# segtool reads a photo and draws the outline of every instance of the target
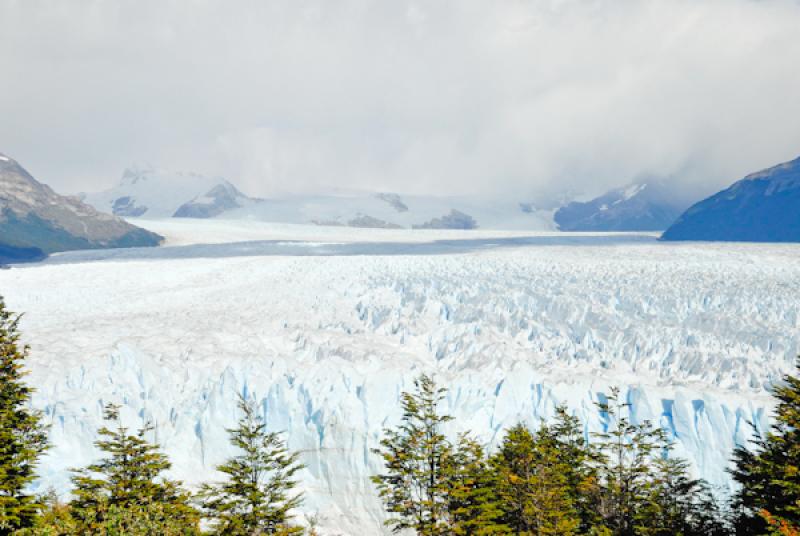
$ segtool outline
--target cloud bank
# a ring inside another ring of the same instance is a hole
[[[755,170],[800,155],[800,3],[795,0],[667,0],[332,1],[75,1],[0,0],[0,150],[18,159],[38,177],[65,192],[106,188],[117,181],[124,167],[134,161],[225,176],[253,195],[349,188],[435,194],[480,194],[528,198],[567,190],[596,192],[646,176],[669,177],[679,187],[704,194]]]

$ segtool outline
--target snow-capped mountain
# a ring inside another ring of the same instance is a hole
[[[118,216],[149,219],[175,217],[242,219],[270,222],[370,228],[471,229],[480,228],[546,230],[552,229],[552,210],[536,210],[531,204],[521,204],[513,201],[461,196],[406,196],[395,193],[340,190],[306,195],[286,194],[263,199],[247,197],[228,181],[195,173],[176,173],[159,170],[151,166],[134,166],[125,171],[121,181],[116,187],[100,193],[84,194],[84,200],[101,210],[108,210]]]
[[[102,213],[76,198],[59,195],[46,185],[38,182],[21,166],[10,157],[0,154],[0,261],[34,260],[48,253],[78,249],[147,246],[158,245],[162,239],[159,235],[134,226],[117,217]]]
[[[123,217],[143,217],[148,218],[181,217],[206,218],[218,216],[228,211],[257,203],[258,200],[247,196],[225,179],[208,177],[197,173],[171,172],[160,170],[148,165],[136,165],[125,170],[118,185],[106,191],[84,195],[84,200],[98,209],[108,211]]]
[[[553,228],[551,210],[538,210],[534,207],[505,199],[463,196],[439,196],[402,195],[395,193],[378,193],[358,191],[336,191],[330,193],[314,195],[288,195],[266,199],[259,203],[226,213],[224,218],[239,219],[251,219],[271,222],[379,228],[456,229],[468,229],[549,230]]]
[[[670,227],[662,235],[662,240],[695,240],[773,242],[800,242],[800,158],[747,176],[726,189],[693,205]]]
[[[554,214],[554,219],[560,230],[567,231],[659,231],[665,229],[674,222],[686,205],[676,200],[663,184],[657,181],[634,183],[622,188],[612,190],[601,196],[587,202],[572,202],[561,208]]]

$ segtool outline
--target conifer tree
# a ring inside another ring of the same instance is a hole
[[[774,424],[765,436],[754,441],[755,447],[752,451],[743,446],[736,449],[734,456],[735,467],[732,471],[732,477],[742,486],[734,501],[742,513],[737,522],[737,531],[741,534],[787,534],[800,531],[800,378],[790,375],[785,375],[782,383],[772,390],[778,402],[775,412]],[[795,366],[800,371],[800,357]]]
[[[158,446],[148,441],[145,436],[154,429],[150,424],[146,424],[133,435],[122,423],[119,414],[119,406],[108,404],[105,408],[104,419],[113,425],[113,429],[105,426],[98,431],[101,438],[94,444],[108,456],[86,468],[73,471],[73,499],[70,504],[72,514],[79,523],[81,532],[85,534],[105,534],[113,528],[124,533],[136,533],[136,526],[143,525],[157,528],[156,532],[167,534],[192,534],[198,531],[199,514],[189,503],[190,495],[182,489],[180,483],[166,479],[161,474],[172,466],[166,456],[160,452]]]
[[[552,430],[544,424],[535,435],[524,425],[520,424],[508,430],[497,452],[490,460],[496,477],[496,491],[503,514],[501,519],[516,535],[538,535],[569,536],[578,533],[580,521],[573,501],[567,474],[569,470],[559,451],[559,445]]]
[[[451,533],[456,536],[486,536],[510,534],[510,528],[499,521],[502,514],[495,489],[495,478],[486,458],[482,446],[464,433],[459,438],[451,463],[445,470],[447,474],[449,503],[448,512]]]
[[[28,348],[20,343],[18,327],[20,316],[9,312],[0,297],[0,534],[8,534],[15,530],[32,526],[40,506],[32,495],[26,492],[26,488],[35,478],[35,469],[38,459],[47,447],[47,435],[39,413],[29,408],[32,389],[22,381],[25,374],[22,364],[28,353]]]
[[[268,432],[264,421],[258,414],[254,402],[239,398],[239,408],[243,414],[236,428],[228,429],[232,443],[241,452],[216,468],[227,476],[227,481],[214,485],[205,485],[201,491],[204,516],[212,520],[215,533],[236,536],[259,534],[301,534],[303,529],[292,525],[290,512],[302,503],[302,495],[293,491],[297,485],[295,474],[304,467],[298,460],[298,454],[290,452],[278,433]]]
[[[556,408],[556,414],[553,423],[543,429],[541,433],[544,437],[551,436],[556,445],[556,452],[565,477],[570,498],[580,520],[579,533],[588,533],[592,527],[596,527],[600,522],[599,506],[601,498],[601,491],[597,466],[600,455],[596,448],[587,440],[580,419],[568,413],[566,406],[561,405]]]
[[[442,426],[452,418],[439,413],[439,406],[447,390],[437,387],[432,377],[423,374],[414,381],[414,392],[404,392],[401,397],[403,412],[401,425],[396,429],[386,429],[379,449],[373,451],[383,458],[386,472],[372,478],[390,516],[386,523],[396,532],[411,529],[424,536],[447,534],[449,529],[448,512],[449,467],[453,464],[453,448],[443,434]]]
[[[635,515],[636,533],[643,536],[721,536],[728,533],[720,511],[710,490],[704,481],[691,478],[689,474],[688,461],[669,456],[671,445],[666,445],[661,457],[655,460],[651,473],[646,484],[647,496],[637,509]]]
[[[630,404],[620,400],[619,388],[613,388],[605,401],[596,405],[608,421],[608,430],[594,435],[598,438],[598,446],[602,455],[601,467],[603,491],[601,510],[608,528],[617,536],[634,536],[637,532],[636,512],[645,507],[649,496],[648,484],[655,455],[666,440],[662,430],[655,428],[647,421],[637,424],[632,423],[629,414]]]

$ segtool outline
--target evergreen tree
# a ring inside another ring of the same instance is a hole
[[[599,511],[601,492],[597,463],[601,456],[593,445],[586,439],[580,419],[568,413],[567,408],[562,405],[556,408],[555,421],[541,432],[545,437],[550,436],[555,443],[556,453],[559,459],[559,464],[563,469],[570,498],[580,520],[579,533],[588,533],[592,527],[597,527],[601,522]]]
[[[500,522],[501,511],[495,490],[495,479],[481,445],[466,435],[461,435],[451,463],[446,469],[447,474],[449,502],[447,506],[451,533],[457,536],[465,535],[484,536],[510,534],[510,528]]]
[[[559,443],[552,429],[543,424],[536,434],[532,434],[524,425],[520,424],[508,430],[497,453],[491,458],[496,480],[496,491],[503,514],[500,519],[517,535],[538,535],[569,536],[578,533],[580,520],[573,499],[575,493],[570,488],[569,476],[570,470],[559,449]]]
[[[736,449],[734,453],[735,467],[732,471],[733,479],[742,486],[734,500],[741,514],[737,522],[737,533],[742,534],[787,534],[800,531],[800,378],[786,374],[782,383],[772,390],[778,401],[773,427],[765,436],[755,440],[755,449],[751,451],[743,446]],[[796,365],[800,371],[800,357]]]
[[[215,485],[205,485],[200,493],[206,518],[212,519],[215,533],[236,536],[259,534],[278,534],[285,535],[302,533],[302,529],[291,525],[290,511],[302,503],[302,495],[293,491],[297,484],[294,475],[304,467],[298,461],[298,453],[290,453],[279,434],[267,431],[265,421],[258,415],[254,402],[240,398],[239,407],[243,414],[236,428],[228,429],[232,444],[239,449],[240,453],[216,468],[228,477],[225,482]]]
[[[14,536],[67,536],[79,533],[77,525],[71,514],[69,505],[62,502],[56,493],[54,489],[50,489],[38,499],[42,507],[33,528],[25,529],[18,531]]]
[[[32,495],[26,492],[26,488],[35,478],[35,469],[38,459],[47,447],[47,435],[39,413],[28,408],[32,391],[22,380],[26,373],[23,368],[23,362],[28,353],[28,347],[21,344],[18,330],[19,316],[8,311],[0,297],[0,534],[8,534],[15,530],[32,526],[40,506]]]
[[[136,533],[136,526],[143,524],[158,528],[153,534],[160,532],[172,534],[192,534],[198,531],[199,514],[189,503],[190,495],[181,488],[181,483],[163,478],[161,474],[171,466],[166,456],[160,452],[158,446],[146,440],[146,435],[154,429],[148,423],[132,435],[121,423],[118,406],[110,404],[105,407],[104,419],[114,425],[113,429],[103,426],[98,433],[103,438],[95,442],[96,446],[109,456],[85,468],[73,471],[73,499],[70,504],[71,510],[83,534],[106,534],[113,528],[121,533]]]
[[[662,457],[654,462],[652,473],[646,485],[648,496],[637,509],[635,516],[636,533],[643,536],[721,536],[728,532],[722,519],[722,515],[705,481],[690,478],[687,461],[669,456],[670,445],[666,445]]]
[[[596,435],[601,454],[601,467],[603,491],[601,510],[607,526],[617,536],[634,536],[637,532],[637,525],[641,526],[641,518],[637,519],[637,511],[648,508],[647,502],[649,498],[649,483],[654,456],[666,440],[663,431],[655,428],[647,421],[634,425],[629,416],[630,404],[620,400],[619,389],[613,388],[606,402],[598,403],[598,407],[607,420],[609,429]]]
[[[386,523],[396,532],[411,528],[423,536],[448,534],[449,482],[449,469],[453,464],[454,449],[442,433],[442,426],[452,418],[439,413],[438,407],[447,390],[437,387],[432,378],[424,374],[414,380],[415,392],[404,392],[401,397],[403,411],[402,424],[396,429],[386,429],[379,449],[373,451],[383,457],[386,473],[372,477],[390,517]]]

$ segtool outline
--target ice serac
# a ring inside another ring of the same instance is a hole
[[[669,228],[662,235],[663,240],[741,241],[758,242],[800,242],[800,158],[747,176],[726,189],[692,206]]]
[[[587,202],[574,201],[562,207],[555,212],[554,219],[560,230],[565,231],[662,231],[671,225],[688,204],[680,201],[659,181],[654,180],[647,182],[636,182],[622,188],[612,190],[599,197]]]
[[[158,245],[162,238],[157,234],[132,225],[117,217],[99,212],[76,198],[59,195],[46,185],[37,181],[20,165],[10,157],[0,154],[0,262],[16,262],[36,260],[49,253],[80,249],[133,247]]]
[[[505,248],[450,255],[254,257],[99,261],[0,271],[0,284],[10,308],[26,312],[21,328],[31,348],[29,381],[37,387],[34,403],[45,412],[54,446],[41,465],[42,485],[67,490],[69,468],[86,464],[98,454],[92,446],[105,402],[122,403],[123,416],[132,427],[149,418],[156,424],[156,436],[174,462],[173,475],[193,485],[217,477],[212,468],[232,452],[224,430],[236,420],[236,400],[239,393],[256,399],[272,430],[285,430],[291,448],[299,451],[307,467],[300,476],[307,497],[303,511],[319,515],[325,534],[386,534],[381,506],[368,477],[380,470],[380,460],[371,453],[385,426],[399,423],[399,395],[421,371],[431,372],[449,391],[442,409],[456,417],[446,432],[470,430],[492,448],[506,429],[520,421],[536,426],[562,403],[585,421],[587,438],[607,424],[593,405],[615,384],[632,406],[634,421],[648,419],[662,426],[699,475],[724,488],[730,483],[725,471],[732,447],[749,440],[749,421],[766,428],[772,403],[766,388],[792,367],[800,339],[800,245],[737,245],[587,242]],[[197,232],[212,232],[211,222],[199,222]]]

